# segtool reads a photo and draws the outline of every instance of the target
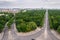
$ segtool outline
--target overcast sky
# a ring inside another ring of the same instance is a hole
[[[0,0],[0,8],[60,8],[60,0]]]

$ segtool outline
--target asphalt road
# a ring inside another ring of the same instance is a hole
[[[3,36],[1,40],[8,40],[8,28],[6,24],[5,27],[3,31]]]
[[[35,38],[40,36],[44,31],[44,27],[41,29],[42,30],[34,34],[26,36],[19,36],[17,35],[15,29],[14,31],[15,27],[15,23],[13,23],[11,27],[11,33],[14,38],[14,40],[28,40],[35,39]]]
[[[50,30],[48,17],[48,10],[46,10],[45,19],[45,24],[44,22],[45,26],[45,32],[44,30],[45,35],[43,36],[45,36],[45,40],[60,40],[53,35],[55,34],[52,34],[52,32]]]

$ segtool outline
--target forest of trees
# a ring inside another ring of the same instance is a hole
[[[0,34],[2,32],[4,28],[6,23],[12,18],[13,14],[11,13],[4,12],[0,12],[0,28]],[[5,14],[3,15],[1,15],[1,14]]]
[[[16,23],[16,27],[17,25],[16,29],[17,27],[18,32],[28,32],[34,30],[38,27],[42,27],[43,23],[44,16],[45,14],[45,10],[21,10],[20,12],[15,15]]]
[[[60,32],[60,10],[50,10],[48,11],[49,15],[50,24],[50,28],[56,30],[59,34]]]
[[[13,13],[4,12],[0,12],[0,14],[4,14],[5,15],[0,15],[0,34],[2,32],[6,23],[8,22],[7,26],[9,27],[7,28],[10,28],[12,23],[14,22],[14,18],[15,19],[16,27],[19,33],[20,32],[28,32],[34,30],[38,27],[40,27],[40,29],[43,25],[44,21],[42,20],[44,20],[45,10],[21,10],[21,11],[15,14],[15,15],[14,17]],[[56,30],[59,34],[60,32],[60,10],[48,10],[49,16],[49,18],[50,28]]]

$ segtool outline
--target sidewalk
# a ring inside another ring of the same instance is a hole
[[[8,37],[9,35],[8,40],[14,40],[11,34],[11,31],[9,31],[9,33]]]
[[[3,36],[3,32],[1,33],[0,34],[0,40],[1,40]]]
[[[30,32],[24,33],[21,32],[16,34],[19,36],[26,36],[34,34],[40,31],[42,29],[38,28],[35,30]]]
[[[60,33],[59,35],[56,31],[52,30],[51,31],[59,40],[60,38]]]

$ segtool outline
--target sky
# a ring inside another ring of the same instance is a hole
[[[0,0],[0,8],[56,8],[60,9],[60,0]]]

